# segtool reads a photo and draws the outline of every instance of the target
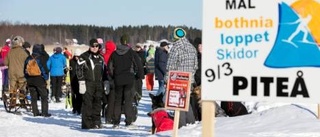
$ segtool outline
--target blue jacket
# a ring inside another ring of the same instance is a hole
[[[62,76],[66,75],[64,73],[64,69],[66,66],[66,58],[63,54],[59,53],[56,53],[52,55],[47,62],[47,66],[50,72],[50,76]]]

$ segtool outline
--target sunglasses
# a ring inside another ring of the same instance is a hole
[[[99,44],[98,43],[94,43],[94,44],[89,47],[99,47]]]

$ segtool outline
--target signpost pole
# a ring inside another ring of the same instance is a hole
[[[178,128],[179,124],[180,112],[179,110],[175,110],[174,119],[173,135],[173,137],[178,137]]]
[[[214,137],[214,132],[215,126],[214,128],[215,122],[215,105],[213,101],[202,101],[202,137]]]
[[[320,119],[320,104],[318,104],[318,119]]]

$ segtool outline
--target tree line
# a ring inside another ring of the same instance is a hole
[[[151,40],[158,41],[164,39],[171,41],[172,37],[173,31],[177,26],[151,26],[147,25],[135,26],[123,26],[115,28],[111,26],[112,27],[106,27],[90,25],[71,25],[63,24],[55,25],[51,24],[45,25],[23,24],[15,24],[8,22],[0,22],[0,40],[3,44],[7,38],[11,38],[14,36],[19,35],[23,37],[27,41],[31,44],[41,43],[47,45],[52,45],[56,43],[59,43],[63,45],[67,45],[66,39],[77,39],[78,44],[88,44],[91,38],[101,38],[105,41],[109,40],[113,40],[117,44],[119,44],[120,38],[123,34],[128,34],[130,37],[129,44],[143,43],[147,40]],[[183,26],[178,26],[186,30],[188,39],[192,40],[197,37],[201,37],[201,30],[195,28]]]

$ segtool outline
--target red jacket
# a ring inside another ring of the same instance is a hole
[[[109,59],[111,54],[116,50],[116,46],[114,42],[112,41],[107,41],[105,45],[105,54],[102,56],[104,56],[104,60],[105,64],[108,64]]]
[[[0,55],[1,53],[1,57],[4,61],[6,57],[10,50],[10,47],[8,45],[4,45],[2,49],[1,48],[1,52]]]
[[[156,128],[156,133],[159,132],[163,131],[172,130],[173,128],[174,123],[173,119],[171,119],[165,109],[155,109],[155,110],[151,112],[151,116]]]

